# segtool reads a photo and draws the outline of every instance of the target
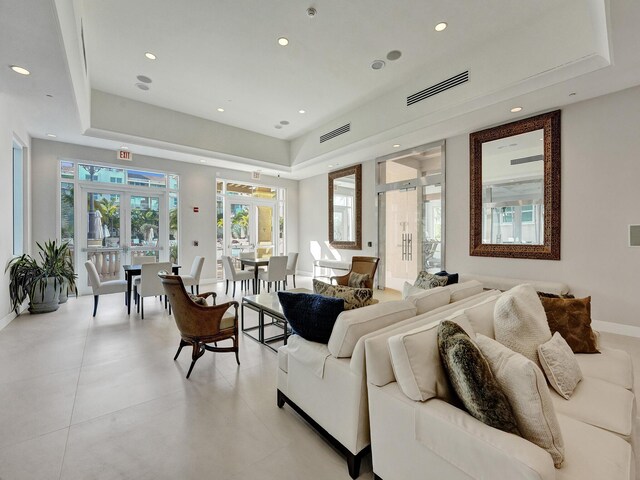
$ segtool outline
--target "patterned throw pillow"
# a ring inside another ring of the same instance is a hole
[[[568,400],[577,385],[583,378],[581,370],[577,360],[571,349],[560,333],[556,332],[552,337],[552,339],[538,347],[538,355],[546,377],[553,388],[562,396]]]
[[[284,315],[295,334],[299,335],[307,340],[320,343],[327,344],[338,316],[344,310],[344,302],[340,299],[314,294],[283,292],[278,292],[278,296]]]
[[[600,353],[597,347],[597,337],[591,326],[591,319],[590,315],[591,309],[591,297],[587,297],[582,299],[554,298],[541,297],[542,304],[544,308],[551,333],[559,332],[571,348],[574,353]]]
[[[447,373],[454,390],[467,411],[475,418],[490,426],[509,433],[520,434],[512,409],[505,395],[495,379],[487,361],[474,342],[460,325],[447,319],[439,323],[437,339],[440,355],[444,368]]]
[[[424,289],[428,289],[437,287],[442,286],[446,286],[448,281],[448,277],[444,276],[439,276],[431,274],[425,271],[421,271],[418,275],[416,280],[414,286]]]
[[[340,298],[344,300],[344,309],[347,310],[355,309],[373,304],[373,290],[365,288],[354,288],[346,286],[333,285],[314,279],[313,284],[314,293],[330,297]]]
[[[358,288],[366,288],[366,284],[369,280],[370,277],[369,274],[362,274],[354,272],[349,274],[348,285],[349,287]]]
[[[208,306],[206,299],[193,294],[189,293],[189,298],[195,303],[199,305],[206,306]]]

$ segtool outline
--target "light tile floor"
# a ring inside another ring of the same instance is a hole
[[[189,381],[184,378],[191,359],[186,348],[177,362],[172,361],[179,339],[176,326],[159,301],[146,300],[144,321],[137,315],[126,316],[122,294],[101,297],[97,318],[91,318],[92,296],[71,299],[55,313],[37,316],[21,315],[0,332],[0,479],[193,479],[198,478],[282,480],[291,479],[349,479],[345,460],[288,407],[278,410],[275,399],[276,354],[241,335],[241,366],[237,366],[233,354],[205,354],[196,365]],[[636,385],[640,369],[640,339],[603,334],[602,342],[629,351],[635,363]],[[219,304],[227,300],[223,284],[205,285],[200,291],[217,290]],[[363,463],[361,478],[372,479],[370,459]],[[397,292],[375,292],[381,300],[397,298]],[[297,277],[298,287],[311,288],[311,278]],[[237,291],[236,301],[243,295]]]

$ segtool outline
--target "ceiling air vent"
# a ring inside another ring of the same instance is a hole
[[[327,133],[320,136],[320,143],[322,143],[350,131],[350,123],[348,123]]]
[[[466,83],[469,79],[469,71],[464,72],[459,74],[407,97],[407,106],[409,106],[450,89],[461,84]]]

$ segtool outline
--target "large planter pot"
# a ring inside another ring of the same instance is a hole
[[[63,279],[60,283],[59,288],[60,286],[59,297],[59,304],[62,304],[67,302],[68,298],[68,291],[69,285],[67,280]]]
[[[46,281],[46,285],[43,292],[40,285],[36,286],[33,296],[30,296],[29,310],[32,314],[52,312],[57,310],[59,306],[60,282],[54,277],[48,277]]]

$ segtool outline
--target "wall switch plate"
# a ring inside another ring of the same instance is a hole
[[[370,247],[374,246],[373,245],[373,244],[370,240],[368,243],[367,241],[367,246]]]
[[[195,240],[194,242],[193,240],[193,246],[198,247],[199,245],[199,241]]]

